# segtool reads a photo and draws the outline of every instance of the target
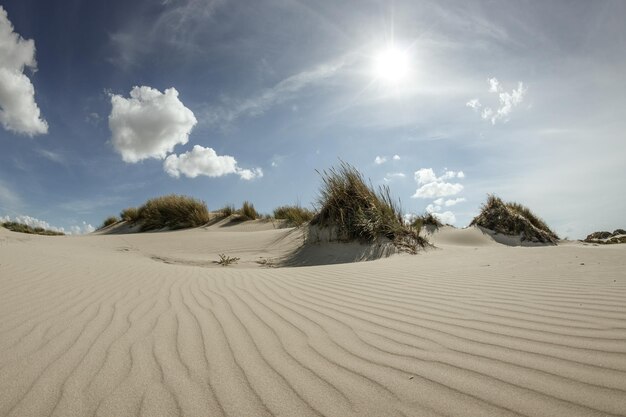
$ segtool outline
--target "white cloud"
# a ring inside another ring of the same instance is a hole
[[[454,178],[463,178],[464,176],[458,176],[463,172],[447,171],[438,178],[431,168],[423,168],[415,172],[414,176],[415,180],[420,187],[416,191],[412,198],[433,198],[433,199],[455,195],[461,192],[464,188],[462,184],[458,183],[450,183],[445,181]]]
[[[376,156],[375,161],[374,159],[375,164],[380,165],[386,162],[387,160],[387,158],[383,156],[383,157],[380,156]]]
[[[393,172],[391,173],[387,173],[383,180],[386,182],[390,182],[395,178],[405,178],[406,176],[404,173],[400,172]]]
[[[76,235],[79,234],[85,234],[94,232],[96,230],[94,226],[83,221],[81,225],[75,225],[70,227],[70,234]]]
[[[490,86],[488,91],[492,93],[496,93],[500,91],[501,89],[499,81],[494,77],[494,78],[487,79]]]
[[[445,201],[444,204],[447,207],[453,206],[459,203],[466,201],[466,199],[462,197],[461,198],[451,199]]]
[[[226,155],[220,156],[211,148],[205,148],[196,144],[192,150],[179,155],[172,154],[165,159],[164,164],[164,169],[168,175],[177,178],[182,174],[190,178],[194,178],[201,175],[212,177],[219,177],[230,174],[236,174],[245,180],[249,180],[262,177],[263,173],[260,168],[250,169],[243,169],[239,167],[234,157]]]
[[[455,195],[461,192],[464,188],[462,184],[456,184],[441,182],[432,182],[419,187],[415,193],[411,198],[433,198],[450,196]]]
[[[522,103],[527,92],[527,89],[522,82],[518,82],[518,87],[510,92],[504,91],[500,82],[495,78],[488,78],[489,87],[488,92],[491,93],[498,94],[498,108],[495,109],[491,107],[487,106],[483,108],[480,114],[482,119],[488,120],[495,125],[497,121],[501,120],[506,122],[514,107],[515,107]],[[483,107],[478,98],[470,99],[466,104],[466,106],[476,110]]]
[[[190,133],[197,121],[192,111],[186,107],[179,99],[177,90],[173,88],[166,89],[163,94],[156,89],[144,86],[140,87],[134,86],[130,93],[130,98],[125,98],[120,95],[111,95],[112,110],[109,116],[109,126],[112,133],[112,142],[115,149],[120,154],[125,162],[134,163],[149,158],[162,159],[173,150],[177,144],[186,144]]]
[[[466,103],[466,106],[474,109],[478,109],[478,108],[482,107],[482,105],[479,100],[475,98],[470,100]]]
[[[439,213],[437,212],[432,214],[440,220],[443,224],[447,224],[454,225],[456,222],[456,217],[454,213],[450,211],[444,211],[446,212]]]
[[[465,175],[463,171],[459,171],[457,174],[457,178],[465,178]]]
[[[65,229],[62,227],[56,227],[51,225],[47,222],[27,215],[19,215],[12,218],[9,216],[7,216],[0,218],[3,222],[14,222],[26,225],[34,228],[39,227],[44,229],[58,232],[65,233]]]
[[[399,160],[402,158],[398,155],[396,154],[391,158],[394,160]]]
[[[33,40],[25,40],[19,34],[15,33],[6,11],[0,5],[0,122],[6,130],[30,136],[48,133],[48,127],[47,122],[41,118],[40,110],[35,101],[35,92],[34,87],[29,78],[23,73],[26,67],[36,72],[37,64],[35,58],[35,45]]]

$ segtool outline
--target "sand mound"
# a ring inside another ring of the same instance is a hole
[[[612,233],[607,231],[595,232],[587,236],[583,241],[589,243],[604,244],[613,244],[626,243],[626,230],[622,229],[617,229]]]
[[[541,243],[556,244],[559,238],[543,221],[536,216],[528,208],[516,203],[504,203],[500,198],[493,196],[489,196],[487,203],[483,205],[481,213],[472,220],[469,226],[480,226],[500,234],[511,236],[519,236],[522,241]]]
[[[263,253],[277,254],[294,248],[302,237],[299,228],[254,231],[215,226],[172,232],[54,237],[18,234],[0,229],[0,416],[106,417],[123,416],[307,416],[352,417],[447,416],[460,417],[557,416],[577,417],[623,415],[626,408],[626,290],[626,245],[543,247],[529,250],[487,243],[476,229],[441,231],[457,244],[462,231],[467,242],[482,244],[479,248],[461,245],[363,263],[295,268],[250,268],[253,259]],[[229,267],[193,265],[199,259],[210,259],[226,247],[228,255],[242,257],[240,264]],[[168,256],[188,263],[154,261],[149,254]]]

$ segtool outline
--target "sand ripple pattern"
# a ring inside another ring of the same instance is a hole
[[[626,416],[626,286],[623,251],[603,251],[595,266],[578,263],[578,252],[554,248],[562,264],[541,263],[538,249],[459,252],[455,263],[439,253],[356,264],[286,269],[227,269],[163,264],[117,252],[62,254],[49,248],[29,249],[30,262],[17,261],[27,245],[9,242],[0,253],[0,416],[336,416]]]

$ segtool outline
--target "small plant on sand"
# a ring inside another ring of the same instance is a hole
[[[3,223],[0,223],[0,226],[12,231],[21,233],[42,235],[51,236],[63,236],[65,233],[45,229],[40,227],[34,227],[20,223],[14,222],[7,222]]]
[[[282,219],[287,220],[288,223],[296,226],[300,226],[303,224],[312,220],[315,214],[313,211],[299,206],[300,205],[294,205],[292,206],[281,206],[275,209],[274,208],[273,217],[276,219]]]
[[[201,226],[205,224],[209,221],[209,212],[205,203],[197,199],[186,196],[178,195],[168,195],[149,200],[139,208],[139,212],[138,217],[141,222],[141,230],[143,231],[167,228],[171,230]]]
[[[489,195],[486,203],[482,206],[481,213],[473,219],[470,225],[475,225],[487,228],[501,234],[512,235],[520,235],[522,240],[535,242],[556,244],[559,239],[558,235],[549,228],[545,222],[526,207],[518,203],[512,202],[503,202],[500,198],[493,195]]]
[[[105,228],[114,224],[120,221],[120,220],[118,217],[114,216],[109,216],[104,220],[102,224],[98,229],[99,230]]]
[[[121,219],[130,223],[136,223],[139,219],[139,209],[135,207],[130,207],[121,211],[120,215]]]
[[[228,204],[218,210],[220,218],[221,217],[229,217],[234,214],[236,213],[236,211],[235,206],[231,204]]]
[[[231,257],[226,255],[222,253],[223,254],[219,254],[220,260],[214,262],[222,266],[228,266],[232,264],[236,264],[240,259],[239,257]]]
[[[253,204],[247,201],[244,201],[242,206],[238,213],[244,220],[254,220],[260,217],[259,213],[256,210]]]
[[[381,187],[377,191],[370,185],[366,183],[362,175],[356,168],[342,161],[340,166],[321,173],[323,183],[318,200],[319,212],[310,223],[315,225],[336,227],[340,238],[351,240],[359,240],[365,242],[372,242],[381,237],[387,238],[394,242],[397,247],[414,252],[418,246],[424,246],[427,242],[416,231],[404,223],[402,214],[398,204],[391,197],[389,188],[385,186]]]
[[[435,227],[433,228],[437,229],[443,226],[443,223],[432,213],[427,213],[420,216],[415,217],[411,222],[411,226],[419,230],[423,227],[428,226]]]

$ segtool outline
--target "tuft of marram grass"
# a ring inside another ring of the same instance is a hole
[[[260,217],[259,213],[256,210],[253,204],[247,201],[244,201],[241,208],[238,212],[238,213],[243,219],[248,220],[254,220]]]
[[[139,219],[139,209],[135,207],[130,207],[121,211],[120,216],[121,219],[130,223],[136,223]]]
[[[473,219],[469,226],[478,225],[497,232],[508,235],[520,235],[522,240],[525,241],[556,244],[559,239],[558,235],[550,229],[544,221],[536,215],[527,207],[515,202],[504,202],[498,197],[494,195],[488,195],[487,202],[482,206],[481,213]]]
[[[415,217],[413,221],[411,222],[411,226],[419,230],[420,229],[425,226],[431,226],[437,229],[443,226],[443,224],[436,216],[431,213],[427,213],[420,216]]]
[[[235,206],[231,204],[228,204],[226,205],[220,209],[218,211],[222,217],[228,217],[236,213],[236,211]]]
[[[138,218],[141,222],[141,230],[144,231],[167,228],[171,230],[201,226],[205,224],[209,221],[209,212],[206,205],[203,201],[191,197],[174,194],[155,198],[149,200],[139,208]]]
[[[20,223],[14,222],[6,222],[4,223],[0,223],[0,226],[12,231],[22,233],[42,235],[51,236],[61,236],[65,235],[64,233],[45,229],[40,227],[34,227]]]
[[[120,220],[118,217],[114,216],[109,216],[104,220],[102,224],[98,229],[99,230],[114,224],[120,221]]]
[[[276,219],[282,219],[286,220],[291,224],[296,226],[300,226],[305,223],[311,221],[315,215],[315,212],[306,208],[304,208],[298,205],[288,206],[290,205],[286,205],[275,208],[273,212],[273,217]]]
[[[389,188],[385,185],[376,190],[366,183],[361,173],[353,166],[342,161],[340,167],[321,172],[322,184],[318,201],[319,213],[312,219],[311,223],[324,227],[331,226],[337,227],[340,238],[348,240],[357,240],[365,242],[373,242],[382,237],[388,238],[401,248],[414,252],[418,245],[423,247],[426,243],[424,238],[419,236],[419,232],[408,226],[404,223],[399,204],[392,199]]]

